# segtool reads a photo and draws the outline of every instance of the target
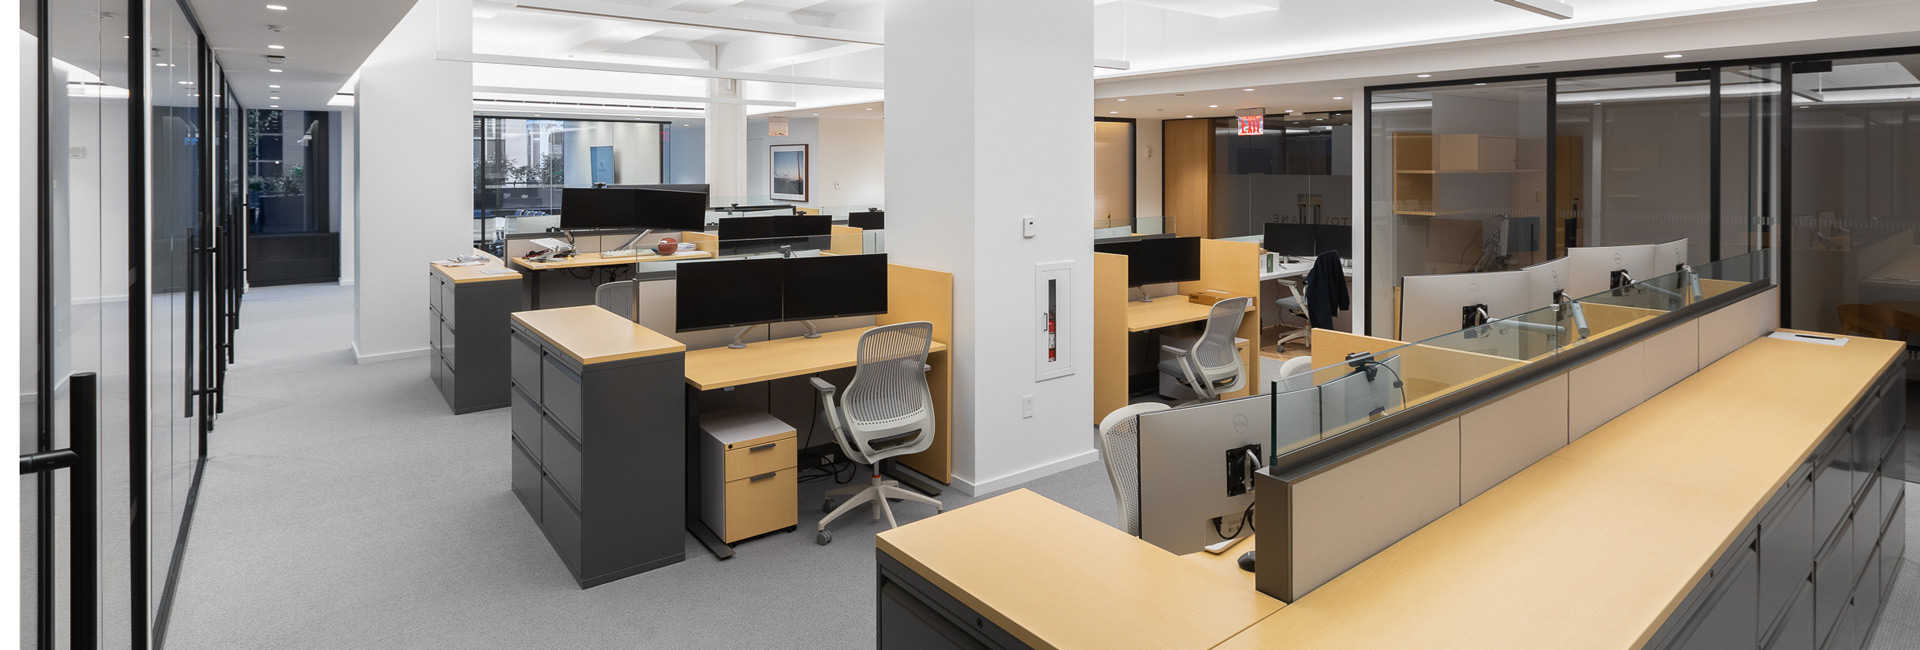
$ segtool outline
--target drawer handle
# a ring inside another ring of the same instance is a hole
[[[754,482],[775,477],[777,475],[777,471],[750,477],[748,480]]]
[[[753,446],[748,449],[749,452],[756,452],[774,448],[779,443],[768,443],[763,445]]]

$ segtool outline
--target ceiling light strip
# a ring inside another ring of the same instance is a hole
[[[788,101],[695,96],[643,94],[582,91],[520,87],[492,86],[475,86],[472,90],[476,93],[489,93],[515,95],[622,99],[649,101],[680,101],[697,103],[718,104],[754,105],[789,108],[797,106],[796,102]]]
[[[602,62],[447,51],[440,51],[436,53],[436,60],[476,63],[585,70],[734,80],[883,90],[882,82],[772,74]]]
[[[594,0],[530,0],[516,3],[516,7],[523,9],[676,25],[710,29],[764,34],[872,45],[883,45],[882,34],[835,28],[737,18],[726,16],[646,7]]]

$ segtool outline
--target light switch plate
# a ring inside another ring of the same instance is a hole
[[[1035,218],[1030,217],[1022,218],[1023,230],[1023,236],[1026,238],[1032,238],[1036,236],[1037,232],[1037,222]]]

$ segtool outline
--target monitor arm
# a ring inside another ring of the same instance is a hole
[[[1140,291],[1140,298],[1136,301],[1149,303],[1153,301],[1153,299],[1146,291],[1145,286],[1135,288]]]
[[[1564,289],[1554,291],[1554,303],[1563,312],[1571,312],[1571,316],[1574,320],[1577,331],[1582,339],[1590,337],[1591,333],[1585,317],[1582,305],[1570,298]]]
[[[802,320],[803,323],[807,330],[807,333],[803,335],[803,338],[810,339],[817,339],[821,337],[821,335],[814,324],[811,320]]]
[[[744,349],[748,346],[742,338],[749,332],[758,325],[749,325],[744,327],[734,335],[732,341],[727,347],[731,349]]]
[[[644,230],[613,250],[628,250],[634,248],[638,243],[641,240],[652,232],[652,229],[644,229]]]

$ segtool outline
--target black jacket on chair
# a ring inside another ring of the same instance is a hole
[[[1313,328],[1331,329],[1336,312],[1350,309],[1350,297],[1339,253],[1335,250],[1320,253],[1306,277],[1304,297],[1306,299],[1310,323]]]

